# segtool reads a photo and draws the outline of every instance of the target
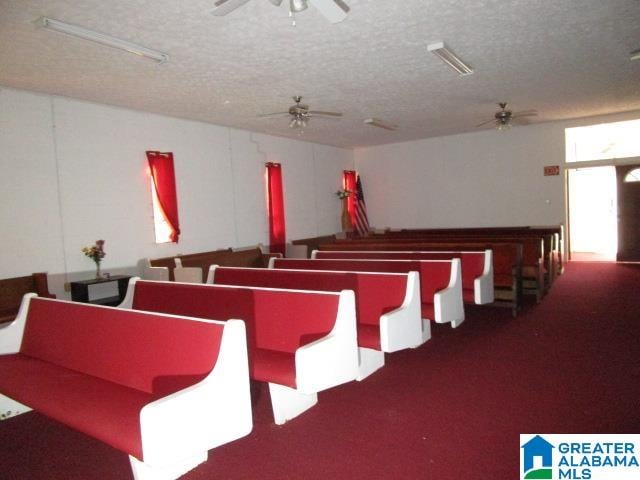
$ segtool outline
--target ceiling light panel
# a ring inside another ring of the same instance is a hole
[[[397,125],[390,124],[382,120],[377,119],[373,118],[368,118],[363,121],[365,124],[381,128],[388,130],[393,131],[397,130]]]
[[[473,68],[467,64],[462,60],[442,42],[437,42],[428,45],[426,49],[438,57],[446,64],[461,76],[471,75],[474,71]]]
[[[74,36],[79,38],[122,50],[144,57],[154,60],[161,64],[167,62],[169,58],[167,54],[121,39],[82,27],[46,17],[42,17],[35,21],[38,26],[58,32]]]

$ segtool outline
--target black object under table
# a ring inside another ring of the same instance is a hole
[[[117,306],[122,302],[126,294],[130,276],[122,275],[115,275],[108,278],[97,278],[86,280],[70,282],[71,292],[71,298],[73,301],[110,306]],[[93,285],[101,284],[111,282],[117,282],[118,290],[118,295],[89,300],[89,287]]]

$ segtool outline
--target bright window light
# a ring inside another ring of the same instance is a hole
[[[634,120],[588,126],[583,127],[569,128],[565,130],[566,144],[566,163],[633,157],[640,156],[640,119]]]
[[[165,216],[161,208],[153,180],[153,178],[150,178],[153,208],[153,212],[155,235],[155,243],[171,243],[171,237],[172,229]]]

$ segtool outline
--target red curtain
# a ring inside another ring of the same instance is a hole
[[[154,184],[160,206],[172,230],[170,240],[177,243],[180,234],[177,199],[173,158],[173,154],[170,152],[147,151],[146,153],[151,174]]]
[[[280,253],[285,254],[286,233],[283,194],[282,172],[280,163],[266,163],[267,189],[268,215],[270,242],[270,251],[273,253]]]
[[[356,181],[356,171],[348,170],[343,170],[343,189],[347,190],[351,192],[347,200],[347,208],[349,215],[351,225],[355,225],[356,219],[356,193],[357,188]]]

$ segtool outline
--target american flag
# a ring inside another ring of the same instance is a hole
[[[354,226],[357,232],[361,236],[366,236],[369,232],[369,223],[366,210],[366,206],[360,177],[358,175],[356,185],[356,195],[354,199],[355,207],[355,217]]]

